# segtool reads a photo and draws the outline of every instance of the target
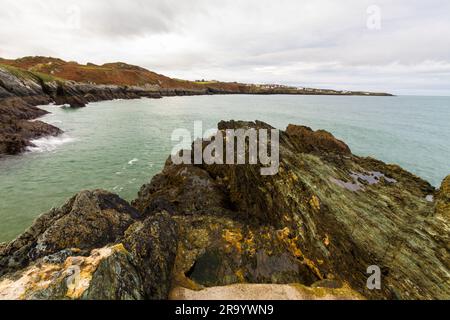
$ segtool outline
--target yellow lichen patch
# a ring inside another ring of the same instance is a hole
[[[325,236],[323,240],[324,245],[327,247],[330,245],[330,239],[328,235],[325,235]]]
[[[73,299],[79,299],[88,288],[92,279],[92,277],[98,266],[102,260],[108,257],[114,252],[126,252],[126,250],[121,243],[112,247],[107,247],[93,250],[90,256],[86,257],[69,257],[65,262],[64,266],[65,272],[68,277],[66,280],[67,284],[67,290],[66,297]]]
[[[290,233],[290,229],[287,227],[286,227],[283,229],[278,231],[277,234],[280,240],[282,240],[288,237],[289,237]]]
[[[239,282],[243,283],[245,282],[245,278],[243,270],[240,269],[236,271],[235,274],[239,281]]]
[[[27,299],[28,296],[46,289],[51,285],[61,285],[67,287],[66,297],[72,299],[79,299],[89,286],[93,275],[101,261],[116,251],[123,252],[127,250],[120,244],[113,247],[109,247],[93,250],[90,256],[86,257],[69,257],[63,264],[37,264],[25,270],[17,280],[6,279],[0,282],[0,299]]]
[[[59,266],[52,264],[45,264],[38,267],[34,266],[27,269],[17,280],[5,279],[0,282],[0,300],[17,300],[26,298],[26,293],[31,290],[36,291],[42,290],[47,288],[57,276],[60,270]]]
[[[228,243],[227,249],[235,248],[240,254],[242,251],[242,247],[241,242],[243,239],[243,237],[240,231],[241,230],[232,230],[226,229],[227,230],[224,230],[223,236],[224,240]]]
[[[310,206],[314,209],[318,211],[320,210],[320,202],[319,198],[315,195],[313,195],[309,201]]]
[[[297,175],[291,171],[290,170],[289,175],[293,182],[298,182],[299,179]]]
[[[256,245],[254,241],[254,233],[250,230],[246,236],[242,235],[241,230],[237,229],[232,230],[226,229],[223,233],[223,238],[227,243],[226,250],[230,250],[234,248],[239,254],[245,251],[252,257],[256,252]]]
[[[250,256],[254,256],[252,255],[256,254],[256,245],[254,241],[254,235],[252,231],[250,231],[248,235],[248,237],[246,237],[244,241],[245,249],[249,252]]]
[[[305,296],[307,300],[365,300],[365,298],[359,293],[355,291],[345,282],[341,288],[335,288],[309,287],[299,284],[292,284],[291,286],[295,288],[298,292]]]
[[[291,237],[290,234],[291,234],[290,229],[286,227],[282,230],[279,230],[277,233],[279,240],[285,243],[292,255],[296,257],[299,261],[303,263],[320,279],[324,279],[319,269],[314,262],[314,261],[306,257],[303,253],[301,249],[296,245],[299,240],[299,236]]]

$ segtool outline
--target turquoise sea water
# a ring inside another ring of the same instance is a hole
[[[250,120],[260,119],[283,130],[289,123],[306,125],[316,129],[326,129],[347,143],[355,154],[375,157],[389,163],[396,163],[438,186],[444,177],[450,173],[450,97],[422,97],[412,96],[388,97],[291,96],[265,96],[235,95],[225,96],[173,97],[159,100],[148,99],[101,102],[91,104],[86,108],[74,110],[53,106],[42,107],[52,113],[41,119],[63,129],[66,133],[62,137],[39,140],[37,149],[24,155],[0,159],[0,241],[10,240],[26,229],[39,214],[61,204],[73,194],[83,189],[103,188],[117,193],[128,200],[134,199],[140,186],[161,170],[175,143],[171,141],[172,130],[183,127],[193,132],[194,121],[203,120],[204,129],[215,128],[218,121],[231,119]]]

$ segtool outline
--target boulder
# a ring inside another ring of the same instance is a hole
[[[434,193],[434,188],[428,183],[395,165],[389,165],[377,160],[353,156],[345,144],[324,131],[314,132],[307,127],[291,126],[280,134],[280,165],[278,174],[271,176],[261,176],[260,165],[197,165],[190,167],[177,166],[168,161],[164,170],[142,189],[138,199],[134,203],[139,210],[151,212],[158,208],[167,208],[178,223],[180,230],[178,249],[174,272],[175,286],[196,290],[207,287],[228,285],[235,283],[253,283],[264,282],[281,284],[295,282],[310,285],[317,281],[338,280],[346,283],[365,297],[379,299],[444,299],[450,296],[448,236],[449,222],[434,215],[436,201],[428,201],[427,196]],[[259,122],[246,122],[232,121],[219,123],[219,130],[257,128],[269,129],[270,125]],[[370,290],[367,286],[369,266],[378,266],[382,272],[382,290]],[[436,198],[445,200],[445,186]],[[191,181],[204,181],[197,184]]]
[[[73,197],[64,205],[40,216],[28,230],[6,246],[0,250],[0,275],[25,267],[31,262],[43,257],[54,254],[62,250],[75,248],[79,250],[86,251],[102,247],[117,240],[140,215],[138,211],[116,195],[102,190],[83,191]]]
[[[450,175],[444,179],[438,192],[437,191],[436,202],[436,207],[435,211],[436,215],[445,218],[448,222],[450,219]]]
[[[87,256],[70,256],[63,260],[56,256],[51,256],[21,271],[11,274],[0,279],[0,300],[136,300],[145,298],[140,277],[136,269],[130,262],[131,256],[121,244],[92,250]]]
[[[151,216],[143,221],[134,223],[126,232],[123,241],[125,248],[131,253],[133,262],[142,280],[145,298],[154,300],[167,299],[171,286],[172,272],[177,251],[177,225],[167,212],[161,212]]]

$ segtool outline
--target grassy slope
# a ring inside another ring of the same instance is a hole
[[[9,72],[15,76],[22,79],[29,79],[34,80],[41,81],[45,83],[52,82],[63,82],[66,81],[62,79],[54,76],[50,74],[44,73],[37,71],[32,70],[28,70],[9,64],[8,63],[8,62],[4,60],[0,60],[0,67],[1,67]]]
[[[51,81],[55,79],[62,79],[99,84],[108,84],[132,86],[157,85],[163,88],[174,89],[172,88],[197,89],[201,89],[207,87],[205,86],[233,90],[238,90],[239,84],[233,83],[207,82],[195,82],[170,78],[150,71],[140,67],[118,62],[101,65],[90,64],[82,65],[75,62],[67,62],[60,59],[45,57],[27,57],[13,60],[0,59],[0,64],[6,65],[12,67],[14,72],[23,73],[27,76],[31,73],[41,78],[45,81]]]
[[[190,81],[171,78],[148,70],[141,67],[135,66],[120,62],[97,65],[90,63],[86,65],[82,65],[75,62],[67,62],[60,59],[48,57],[25,57],[14,60],[9,60],[0,58],[0,64],[11,66],[23,70],[15,72],[30,72],[35,76],[45,82],[70,80],[78,82],[82,82],[96,84],[127,86],[137,86],[156,85],[163,89],[175,89],[198,90],[209,88],[221,91],[248,93],[260,93],[268,89],[257,85],[251,85],[234,82],[203,81]],[[269,90],[283,94],[298,93],[297,88],[281,87]],[[342,94],[338,91],[330,90],[310,89],[306,94]],[[355,94],[365,94],[363,91]]]

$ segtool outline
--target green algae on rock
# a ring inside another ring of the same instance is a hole
[[[245,292],[248,298],[343,299],[450,299],[450,234],[448,177],[437,192],[429,183],[398,167],[374,159],[354,156],[346,144],[326,132],[292,125],[280,135],[280,167],[277,176],[260,176],[260,165],[174,165],[169,158],[163,171],[142,188],[132,206],[117,196],[104,191],[82,192],[69,200],[67,204],[40,217],[30,229],[16,240],[0,246],[0,298],[29,299],[163,299],[170,298],[201,299],[210,295],[224,299],[238,292]],[[381,267],[381,290],[369,290],[367,286],[367,268],[374,265]],[[219,130],[230,128],[268,128],[266,123],[233,121],[219,123]]]

